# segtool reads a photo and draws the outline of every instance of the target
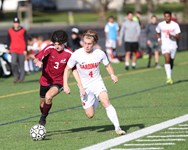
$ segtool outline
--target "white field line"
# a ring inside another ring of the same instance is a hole
[[[162,134],[188,134],[188,131],[174,131],[176,132],[170,131],[166,131],[161,133]]]
[[[188,127],[188,124],[179,124],[181,125],[177,125],[183,127]]]
[[[147,148],[122,148],[124,149],[120,148],[116,148],[110,150],[163,150],[165,148],[159,147],[151,147]]]
[[[186,141],[186,139],[182,139],[181,137],[181,139],[179,138],[177,139],[139,139],[135,141],[140,142],[166,142],[179,141]]]
[[[188,128],[169,128],[169,130],[188,130]]]
[[[175,143],[143,143],[141,144],[124,144],[124,146],[162,146],[171,145],[175,145]]]
[[[188,135],[163,135],[165,136],[161,135],[163,136],[159,135],[157,136],[147,136],[147,138],[175,138],[188,137]]]
[[[188,114],[186,114],[186,115],[175,118],[158,124],[150,126],[145,128],[128,134],[118,137],[102,142],[85,148],[80,149],[82,150],[102,150],[116,146],[139,138],[153,133],[170,127],[184,122],[188,121]]]

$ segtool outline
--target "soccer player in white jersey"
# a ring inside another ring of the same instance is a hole
[[[177,40],[179,39],[180,35],[180,28],[178,24],[172,20],[171,12],[169,11],[165,11],[164,14],[164,21],[160,22],[156,28],[157,35],[158,39],[158,41],[161,45],[162,54],[164,55],[165,63],[165,65],[164,66],[167,78],[166,83],[169,84],[173,84],[172,75],[172,70],[174,65],[174,61],[177,48]]]
[[[108,117],[113,124],[115,128],[115,130],[118,135],[122,135],[126,133],[125,131],[120,128],[119,121],[117,114],[115,109],[110,102],[106,87],[105,86],[102,78],[100,74],[99,66],[100,62],[104,64],[113,82],[116,83],[118,80],[117,76],[114,73],[114,71],[108,60],[106,55],[103,51],[99,49],[95,49],[94,46],[97,42],[98,40],[98,36],[96,32],[91,30],[87,30],[83,35],[83,47],[77,50],[73,53],[71,58],[69,60],[64,73],[64,92],[68,94],[70,93],[70,89],[68,84],[68,80],[70,73],[71,69],[76,65],[78,73],[80,77],[80,78],[76,79],[80,90],[80,93],[82,105],[88,118],[92,118],[93,117],[99,101],[99,99],[105,109]]]

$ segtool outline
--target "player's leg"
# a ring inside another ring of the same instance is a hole
[[[23,54],[19,54],[18,56],[18,60],[19,74],[20,74],[19,77],[19,82],[23,82],[25,77],[25,71],[24,67],[25,55]]]
[[[171,77],[172,69],[171,71],[170,59],[170,55],[171,54],[167,53],[162,54],[164,55],[165,63],[164,67],[165,69],[167,79],[166,82],[168,84],[172,84],[173,82]]]
[[[57,86],[54,86],[50,87],[48,91],[47,91],[45,95],[45,99],[44,104],[43,101],[41,104],[40,107],[42,104],[43,103],[42,114],[41,115],[39,122],[41,125],[45,125],[46,123],[46,117],[47,117],[52,106],[52,101],[54,96],[56,96],[59,92],[59,88]]]
[[[122,135],[125,134],[125,130],[124,132],[120,127],[119,121],[116,110],[115,109],[111,103],[110,104],[109,98],[107,92],[108,91],[103,91],[99,94],[99,98],[103,106],[106,110],[107,115],[110,120],[113,124],[115,128],[115,130],[118,135]]]
[[[129,66],[130,56],[131,52],[130,51],[130,43],[129,42],[125,42],[124,46],[125,44],[125,69],[128,70],[129,70]]]
[[[94,94],[87,89],[85,90],[86,92],[85,96],[81,96],[81,99],[82,105],[85,111],[86,116],[90,119],[94,117],[96,106],[97,108],[97,103],[95,101],[96,99]]]
[[[138,52],[139,46],[138,42],[133,42],[135,43],[131,43],[131,47],[132,57],[132,69],[136,69],[136,62],[137,58],[136,53]]]

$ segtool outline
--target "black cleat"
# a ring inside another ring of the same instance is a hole
[[[129,66],[125,66],[125,70],[129,70]]]
[[[46,122],[46,120],[44,120],[40,119],[39,122],[39,124],[45,126]]]

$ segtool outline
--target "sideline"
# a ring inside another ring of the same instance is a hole
[[[164,122],[154,125],[145,128],[128,134],[126,135],[111,139],[94,145],[81,149],[79,150],[103,150],[114,147],[115,146],[122,144],[126,142],[128,142],[139,138],[153,133],[167,128],[184,122],[188,121],[188,114],[181,116]]]

